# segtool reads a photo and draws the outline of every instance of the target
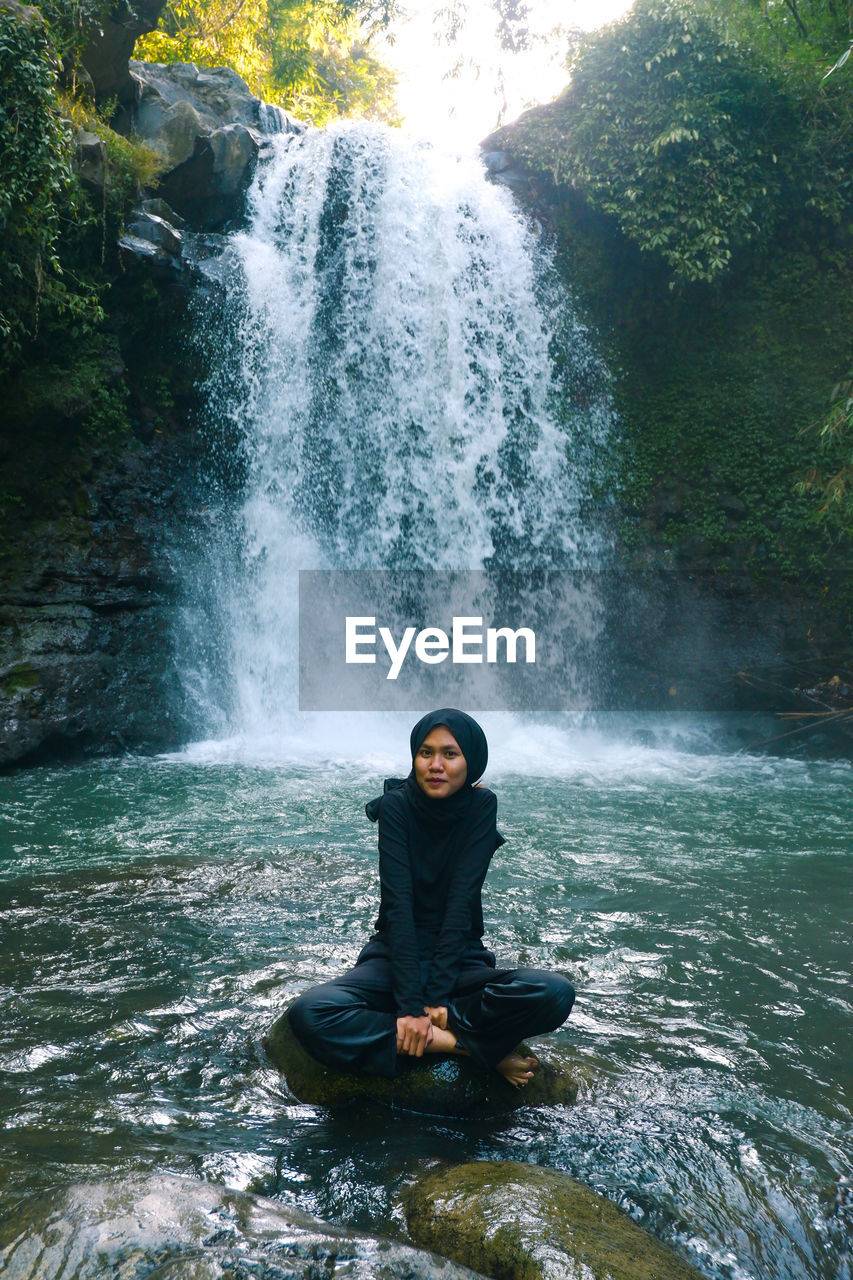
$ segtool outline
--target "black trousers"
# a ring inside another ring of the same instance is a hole
[[[307,1052],[319,1062],[335,1069],[392,1078],[397,1074],[396,1022],[391,963],[385,955],[371,954],[369,943],[355,967],[340,977],[302,993],[288,1010],[292,1029]],[[467,956],[461,968],[448,1006],[448,1024],[460,1045],[480,1064],[491,1069],[525,1038],[554,1030],[566,1020],[574,1003],[575,989],[563,975],[532,969],[497,970],[491,953],[483,951],[477,959]]]

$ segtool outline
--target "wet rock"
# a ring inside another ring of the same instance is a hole
[[[212,230],[226,225],[242,212],[244,195],[250,181],[261,144],[256,131],[242,124],[229,124],[209,134],[196,137],[192,154],[163,178],[160,185],[164,196],[192,226],[204,230]]]
[[[167,280],[182,272],[189,263],[184,260],[185,239],[183,229],[187,224],[162,198],[144,200],[131,211],[125,229],[118,242],[126,261],[131,260],[149,271],[154,279]]]
[[[258,1276],[313,1280],[318,1276],[345,1275],[352,1280],[474,1280],[470,1271],[444,1259],[401,1244],[352,1235],[286,1205],[188,1178],[142,1176],[121,1181],[79,1184],[22,1201],[0,1224],[0,1270],[5,1280],[57,1280],[74,1275],[75,1280],[103,1280],[103,1276],[182,1280],[257,1280]]]
[[[263,1042],[267,1054],[282,1074],[295,1097],[302,1102],[330,1107],[366,1100],[421,1114],[451,1117],[485,1117],[509,1112],[523,1104],[572,1104],[577,1098],[580,1076],[557,1068],[541,1061],[533,1080],[522,1089],[515,1089],[495,1073],[489,1073],[460,1056],[436,1056],[401,1063],[400,1074],[392,1080],[340,1072],[319,1064],[307,1054],[295,1036],[286,1012],[272,1025]]]
[[[138,265],[143,265],[152,270],[152,275],[156,278],[161,278],[172,270],[176,264],[176,258],[164,249],[147,239],[133,234],[125,233],[118,239],[118,246],[123,255],[127,255]]]
[[[153,197],[141,201],[138,208],[144,213],[156,216],[162,219],[175,229],[183,232],[187,223],[169,206],[165,200],[159,197]]]
[[[0,555],[0,768],[23,760],[99,750],[156,749],[179,742],[188,729],[180,710],[182,696],[173,659],[172,621],[177,584],[169,556],[173,533],[185,521],[183,497],[168,495],[168,477],[188,465],[183,443],[175,440],[146,448],[132,435],[103,458],[91,447],[68,462],[81,470],[77,489],[62,499],[64,509],[14,528]],[[85,397],[79,406],[69,400],[69,414],[86,414]],[[78,417],[71,416],[69,434]]]
[[[138,85],[138,100],[133,109],[133,127],[141,138],[153,140],[172,138],[171,147],[182,146],[184,150],[169,150],[173,164],[186,159],[193,150],[193,138],[199,132],[208,133],[229,123],[246,125],[265,135],[286,132],[301,132],[305,127],[289,117],[281,108],[265,103],[251,92],[245,81],[231,67],[201,68],[192,63],[157,64],[133,61],[130,70]],[[173,116],[176,109],[184,118],[195,122],[194,131],[185,133],[181,144],[182,126]]]
[[[167,253],[177,257],[181,255],[183,240],[181,233],[164,218],[156,214],[141,210],[136,212],[127,226],[127,233],[147,241],[161,248]]]
[[[185,725],[169,711],[151,705],[154,695],[178,698],[173,679],[163,659],[169,648],[169,612],[149,604],[144,609],[120,608],[106,616],[91,607],[59,603],[52,606],[11,605],[0,608],[0,638],[5,656],[11,650],[25,653],[27,658],[0,665],[0,767],[36,755],[61,755],[95,748],[125,750],[131,745],[153,747],[170,744],[181,736]]]
[[[504,171],[511,166],[511,159],[505,151],[485,151],[482,158],[487,170],[491,174],[498,174]]]
[[[607,1199],[564,1174],[537,1166],[513,1162],[474,1162],[434,1171],[404,1192],[403,1205],[409,1232],[414,1242],[424,1248],[440,1248],[445,1255],[497,1280],[625,1280],[701,1280],[701,1273],[633,1222],[630,1216]]]

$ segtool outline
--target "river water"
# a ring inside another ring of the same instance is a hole
[[[518,1158],[569,1172],[616,1201],[715,1280],[851,1280],[851,764],[731,755],[717,723],[671,717],[543,719],[484,714],[503,834],[484,895],[487,937],[502,963],[556,968],[572,976],[579,996],[569,1023],[539,1048],[555,1062],[585,1068],[578,1104],[524,1109],[501,1121],[447,1122],[362,1109],[334,1115],[293,1098],[259,1046],[264,1030],[293,994],[348,967],[370,930],[378,907],[375,831],[362,811],[386,775],[405,772],[410,713],[296,714],[296,576],[298,569],[567,569],[608,564],[607,503],[592,496],[612,425],[606,372],[527,224],[472,158],[450,161],[374,126],[283,138],[249,194],[249,220],[216,267],[225,308],[207,298],[199,332],[209,369],[210,428],[223,450],[203,540],[182,549],[187,603],[176,648],[200,741],[174,756],[31,769],[0,778],[0,1104],[4,1120],[0,1207],[51,1184],[147,1172],[190,1175],[282,1199],[361,1232],[402,1232],[396,1192],[428,1159]]]
[[[291,995],[351,963],[378,909],[375,830],[362,813],[386,773],[405,767],[406,720],[367,715],[320,727],[306,722],[272,759],[251,759],[239,743],[205,743],[177,756],[30,770],[0,780],[3,924],[0,1061],[5,1132],[0,1209],[23,1191],[82,1178],[147,1171],[187,1174],[284,1199],[352,1228],[379,1234],[402,1230],[394,1195],[405,1178],[433,1157],[523,1159],[569,1172],[609,1196],[716,1280],[837,1280],[850,1275],[851,1075],[850,765],[714,754],[693,736],[693,748],[659,722],[657,746],[636,742],[638,722],[592,730],[483,716],[494,747],[490,773],[507,842],[497,855],[485,894],[486,935],[502,961],[558,968],[573,977],[579,998],[568,1024],[539,1047],[555,1062],[585,1063],[587,1083],[576,1106],[524,1109],[502,1121],[450,1122],[361,1110],[340,1116],[297,1102],[265,1059],[258,1038]]]

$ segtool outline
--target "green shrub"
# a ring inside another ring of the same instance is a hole
[[[34,10],[23,11],[0,7],[0,337],[3,347],[0,370],[19,352],[26,337],[38,331],[40,311],[48,304],[60,310],[88,309],[90,300],[68,286],[64,279],[57,249],[64,215],[73,208],[71,160],[72,154],[71,132],[59,113],[56,96],[57,60],[45,24]]]
[[[63,116],[76,129],[95,134],[105,145],[105,201],[111,212],[120,221],[131,203],[136,200],[141,189],[155,186],[164,165],[163,155],[137,138],[123,136],[111,128],[109,122],[115,113],[116,103],[114,99],[96,106],[83,98],[64,93],[57,99]]]
[[[853,369],[832,390],[828,413],[802,429],[801,434],[817,440],[820,456],[819,461],[805,472],[795,487],[798,493],[812,495],[820,499],[817,516],[826,519],[830,528],[842,537],[853,540]]]
[[[628,17],[583,39],[570,62],[571,85],[553,106],[527,116],[513,131],[513,153],[551,174],[557,184],[577,189],[592,208],[615,218],[623,234],[644,251],[661,255],[674,282],[715,281],[729,269],[738,250],[768,243],[777,219],[780,196],[800,130],[795,106],[780,74],[749,45],[728,35],[712,15],[683,0],[639,0]]]

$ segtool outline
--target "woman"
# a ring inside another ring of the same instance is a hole
[[[474,785],[485,771],[488,753],[485,735],[477,722],[459,710],[444,708],[422,718],[411,733],[412,770],[406,779],[387,779],[382,794],[366,806],[367,817],[378,822],[381,903],[374,933],[348,974],[300,995],[288,1012],[295,1034],[315,1060],[338,1069],[394,1077],[400,1058],[417,1058],[429,1053],[464,1054],[520,1087],[531,1079],[537,1060],[512,1052],[524,1037],[554,1030],[570,1015],[575,990],[563,976],[536,970],[495,968],[495,956],[483,946],[481,890],[493,854],[505,841],[496,828],[497,800],[490,790]]]

